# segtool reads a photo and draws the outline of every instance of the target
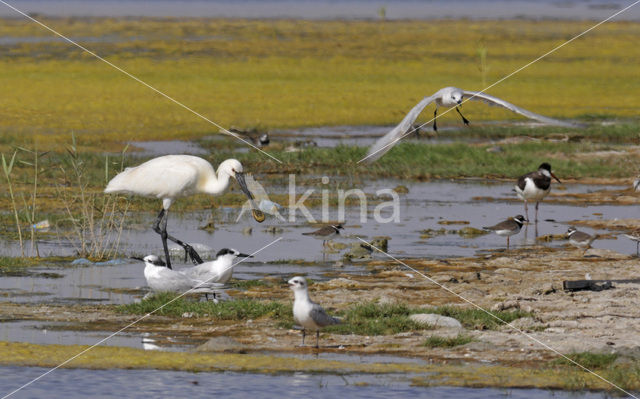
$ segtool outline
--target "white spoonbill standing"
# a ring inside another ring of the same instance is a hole
[[[369,150],[366,159],[370,162],[377,160],[393,147],[399,140],[405,136],[417,118],[424,108],[433,102],[437,105],[434,111],[433,128],[437,132],[436,118],[439,106],[448,108],[455,107],[464,124],[468,125],[469,121],[463,116],[458,107],[461,105],[465,96],[472,100],[476,100],[483,101],[490,105],[499,106],[505,108],[528,118],[533,119],[546,124],[567,127],[574,127],[577,125],[555,119],[550,118],[537,114],[516,106],[499,98],[480,92],[470,91],[452,87],[445,87],[432,95],[424,98],[412,109],[399,124],[384,136],[377,141]]]
[[[168,234],[166,229],[168,212],[171,205],[177,198],[184,197],[200,193],[215,195],[222,193],[228,186],[231,177],[236,179],[241,189],[252,203],[254,219],[259,222],[264,221],[264,214],[253,204],[253,197],[246,185],[244,178],[242,165],[238,160],[228,159],[221,163],[216,173],[209,162],[199,157],[188,155],[167,155],[152,159],[138,166],[129,168],[115,176],[107,185],[104,193],[124,193],[158,198],[162,200],[163,206],[152,229],[161,236],[168,269],[171,269],[167,238],[185,248],[185,259],[188,255],[195,264],[203,263],[202,259],[190,245]]]

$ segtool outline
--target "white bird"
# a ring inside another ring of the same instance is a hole
[[[264,221],[264,214],[253,204],[253,197],[245,183],[242,164],[234,159],[228,159],[221,163],[216,173],[209,162],[199,157],[188,155],[167,155],[152,159],[138,166],[129,168],[115,176],[107,185],[104,193],[122,193],[138,195],[162,199],[163,206],[152,229],[161,236],[168,268],[171,269],[167,238],[185,248],[185,257],[189,256],[196,265],[203,262],[195,250],[188,244],[168,234],[166,230],[168,211],[172,203],[179,197],[184,197],[200,193],[215,195],[222,193],[228,186],[231,176],[236,179],[241,189],[252,203],[254,219],[259,222]]]
[[[550,118],[537,114],[516,106],[508,102],[493,96],[481,92],[469,91],[453,87],[445,87],[432,95],[424,98],[412,109],[399,124],[384,136],[377,141],[369,150],[366,159],[370,162],[377,160],[393,147],[400,139],[407,135],[414,122],[425,107],[435,101],[436,107],[434,113],[434,118],[433,129],[437,132],[436,118],[439,107],[456,107],[456,110],[461,117],[464,124],[468,125],[469,121],[462,115],[458,107],[462,103],[465,96],[472,100],[476,100],[483,101],[490,105],[499,106],[507,109],[531,119],[533,119],[546,124],[567,127],[576,127],[573,124],[555,119]]]
[[[287,282],[294,293],[293,317],[295,322],[302,326],[302,345],[304,345],[304,341],[307,329],[316,331],[316,348],[319,348],[319,330],[323,327],[340,323],[340,319],[329,316],[320,305],[310,300],[308,293],[306,279],[302,277],[294,277]]]
[[[537,171],[527,173],[527,174],[520,176],[514,189],[519,198],[523,200],[525,209],[526,221],[529,221],[528,214],[528,206],[527,202],[531,200],[535,201],[535,221],[537,224],[539,202],[543,200],[548,194],[550,192],[552,176],[558,183],[562,183],[551,170],[551,165],[545,161],[539,167]]]
[[[251,255],[244,254],[234,249],[224,248],[217,253],[215,260],[204,263],[185,269],[179,271],[185,274],[185,275],[197,280],[209,282],[225,284],[232,277],[234,262],[239,258],[244,259],[252,257]]]
[[[208,290],[221,287],[222,284],[203,283],[203,281],[194,279],[178,271],[172,270],[167,268],[165,263],[161,259],[155,255],[148,255],[143,258],[132,258],[143,261],[145,264],[144,274],[147,284],[152,291],[157,292],[185,292],[196,287],[199,289]]]

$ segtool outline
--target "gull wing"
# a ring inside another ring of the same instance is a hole
[[[318,304],[312,302],[312,308],[310,312],[310,315],[315,324],[319,327],[324,327],[329,325],[338,324],[340,323],[340,320],[328,315],[322,307]]]
[[[374,162],[391,149],[398,141],[404,137],[424,108],[434,101],[438,93],[424,98],[418,104],[413,107],[400,123],[371,146],[365,159],[369,162]]]
[[[546,124],[565,127],[577,127],[574,124],[540,115],[519,107],[499,98],[480,92],[470,91],[464,90],[464,95],[470,100],[484,101],[486,103],[493,106],[499,106],[526,117]]]

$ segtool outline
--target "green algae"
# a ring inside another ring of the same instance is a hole
[[[228,371],[262,373],[289,373],[300,372],[330,374],[386,374],[405,375],[414,386],[427,386],[442,385],[472,387],[537,388],[575,390],[594,390],[617,391],[614,387],[593,375],[575,368],[532,367],[525,365],[508,365],[442,364],[435,363],[423,364],[390,361],[367,363],[263,354],[192,353],[149,351],[136,348],[69,345],[41,345],[0,341],[0,364],[8,366],[43,367],[53,367],[99,369],[150,369],[199,372],[221,372]],[[615,379],[623,389],[634,390],[640,388],[640,369],[636,363],[635,367],[618,368],[614,370],[595,370],[604,377]]]

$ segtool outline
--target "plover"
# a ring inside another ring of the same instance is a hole
[[[583,254],[589,249],[592,243],[597,237],[596,235],[590,235],[586,233],[579,231],[573,226],[568,229],[566,234],[569,239],[570,244],[577,248],[584,249]]]
[[[296,276],[289,280],[288,283],[294,294],[293,315],[294,321],[302,327],[302,343],[303,347],[307,329],[311,330],[316,332],[316,348],[319,348],[319,330],[324,327],[340,323],[340,319],[328,315],[320,305],[310,300],[308,292],[306,279],[302,277]]]
[[[551,164],[544,162],[539,167],[537,171],[527,173],[519,178],[514,189],[517,194],[524,202],[526,221],[529,221],[528,214],[528,206],[527,204],[529,200],[535,201],[535,220],[537,223],[538,217],[538,209],[539,203],[550,191],[552,177],[561,183],[559,179],[555,176],[551,170]]]
[[[484,230],[491,231],[501,236],[507,236],[507,249],[509,249],[510,243],[510,236],[514,235],[519,233],[525,221],[524,216],[518,214],[516,217],[510,218],[499,223],[495,225],[487,227],[483,227]]]
[[[323,247],[325,246],[327,241],[339,235],[339,231],[343,229],[342,223],[335,225],[328,225],[321,228],[315,231],[311,232],[301,233],[304,235],[312,236],[312,237],[323,240]]]
[[[196,280],[217,283],[225,284],[232,276],[234,264],[238,258],[241,260],[253,257],[250,255],[241,253],[234,249],[223,248],[217,254],[215,260],[204,263],[179,271]]]
[[[623,234],[626,235],[624,236],[636,242],[637,245],[636,250],[636,256],[640,256],[639,250],[640,248],[640,229],[637,229],[627,234]]]

